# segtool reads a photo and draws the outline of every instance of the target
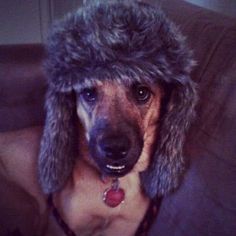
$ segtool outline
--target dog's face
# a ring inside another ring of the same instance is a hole
[[[39,175],[42,188],[45,193],[52,193],[61,189],[70,177],[77,157],[84,157],[85,152],[84,147],[89,147],[91,163],[95,165],[102,173],[112,176],[123,176],[132,170],[143,171],[140,175],[141,184],[146,194],[151,198],[167,194],[177,188],[185,169],[186,160],[183,154],[183,148],[186,132],[194,117],[194,109],[197,99],[195,83],[190,79],[190,73],[194,64],[191,51],[186,45],[184,38],[175,25],[167,19],[161,10],[151,5],[137,1],[127,1],[91,1],[82,8],[55,24],[47,41],[47,58],[45,62],[45,68],[48,75],[48,89],[45,106],[47,111],[45,125],[39,153]],[[77,94],[77,114],[84,128],[88,143],[81,148],[80,140],[87,140],[79,137],[85,133],[78,125],[74,92]],[[146,81],[144,84],[130,84],[132,80]],[[162,104],[160,120],[160,104]]]
[[[114,80],[112,81],[104,80],[106,81],[96,81],[93,85],[85,86],[81,89],[77,89],[77,114],[84,128],[89,147],[90,156],[95,164],[103,174],[114,177],[122,177],[132,170],[143,171],[148,165],[153,143],[155,139],[160,111],[160,106],[162,94],[161,88],[156,84],[151,85],[138,83],[128,85]]]

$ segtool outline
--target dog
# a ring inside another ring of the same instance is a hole
[[[186,45],[185,39],[174,24],[168,20],[161,10],[143,2],[118,0],[116,1],[91,1],[75,12],[54,24],[46,46],[47,56],[45,64],[48,80],[48,89],[45,106],[47,114],[41,142],[38,165],[40,185],[44,193],[49,196],[56,220],[67,235],[138,235],[137,232],[151,203],[158,201],[158,197],[164,196],[172,192],[178,187],[185,169],[186,160],[182,154],[186,131],[194,117],[194,109],[197,99],[195,83],[189,77],[195,63],[192,57],[192,53]]]

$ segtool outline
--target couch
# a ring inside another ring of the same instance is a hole
[[[193,5],[180,0],[167,0],[159,2],[154,0],[145,0],[155,5],[161,5],[166,13],[180,28],[187,37],[188,45],[193,49],[197,65],[192,74],[192,78],[198,85],[199,99],[196,118],[187,136],[185,147],[185,154],[189,160],[187,172],[179,189],[174,193],[163,198],[158,215],[149,233],[152,236],[231,236],[236,235],[236,20]],[[46,81],[41,64],[44,54],[42,45],[14,45],[0,46],[0,132],[12,131],[43,124],[44,120],[43,100],[46,88]],[[10,176],[4,168],[4,163],[0,162],[0,235],[21,235],[25,236],[39,235],[38,230],[42,225],[39,219],[41,215],[36,201],[26,190],[17,185],[15,181],[8,178]],[[15,229],[13,225],[21,225]]]

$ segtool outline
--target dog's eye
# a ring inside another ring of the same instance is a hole
[[[80,95],[86,102],[92,103],[96,101],[97,99],[97,92],[95,88],[87,88],[83,90]]]
[[[151,96],[151,92],[149,88],[147,86],[141,85],[137,85],[136,87],[135,85],[133,89],[135,100],[136,98],[137,102],[141,103],[145,103],[149,100]]]

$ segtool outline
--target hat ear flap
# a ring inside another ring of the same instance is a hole
[[[46,111],[46,119],[43,133],[41,142],[38,165],[39,171],[39,177],[40,183],[44,193],[48,194],[54,192],[58,190],[64,185],[72,170],[76,153],[76,147],[75,143],[77,135],[76,132],[76,114],[75,110],[76,108],[76,104],[75,95],[72,93],[62,93],[49,89],[46,96],[46,101],[45,105]]]
[[[182,174],[185,168],[185,161],[182,151],[185,138],[185,133],[194,116],[194,108],[196,101],[196,92],[195,85],[188,77],[186,84],[179,84],[173,88],[165,111],[159,130],[157,145],[157,149],[155,150],[153,158],[147,170],[141,174],[142,184],[147,195],[151,198],[164,195],[175,189],[178,185]]]

